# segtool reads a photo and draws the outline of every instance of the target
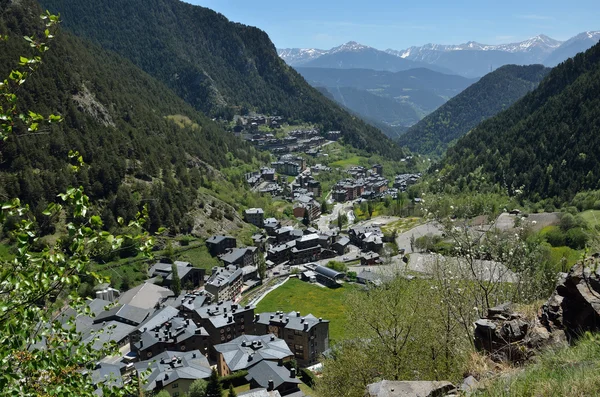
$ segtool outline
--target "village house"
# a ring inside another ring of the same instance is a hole
[[[139,359],[149,359],[160,354],[166,350],[173,350],[182,352],[194,350],[198,350],[204,354],[208,353],[209,343],[209,336],[206,330],[198,325],[191,319],[177,316],[172,318],[165,322],[152,328],[146,327],[143,329],[138,341],[131,344],[131,351],[135,353]]]
[[[383,247],[383,233],[379,227],[375,226],[360,226],[351,228],[348,232],[351,243],[357,246],[366,252],[370,251],[379,252]]]
[[[156,277],[160,276],[162,279],[162,285],[165,287],[170,288],[173,281],[173,266],[175,266],[182,286],[198,287],[203,285],[204,281],[205,269],[194,267],[190,262],[175,261],[174,264],[170,264],[158,262],[151,267],[148,272],[149,277]]]
[[[300,391],[299,386],[302,382],[297,377],[295,368],[288,369],[281,360],[277,362],[266,360],[262,360],[257,364],[249,368],[245,379],[250,382],[250,388],[263,388],[269,391],[276,391],[280,393],[280,396],[284,397],[289,395],[295,397],[302,397],[305,395]]]
[[[306,367],[313,365],[317,363],[322,353],[329,349],[329,321],[321,318],[317,318],[311,314],[302,317],[300,313],[295,311],[285,314],[281,311],[277,312],[266,312],[255,315],[254,324],[254,333],[258,335],[273,334],[277,337],[285,341],[292,352],[299,366]]]
[[[171,351],[165,351],[148,360],[139,362],[134,364],[136,370],[144,391],[157,393],[164,389],[173,397],[182,397],[188,393],[191,385],[196,379],[208,379],[211,374],[211,367],[206,357],[199,350],[187,351],[189,352]]]
[[[258,336],[256,335],[243,335],[228,342],[214,346],[217,353],[217,368],[220,376],[226,376],[241,370],[246,370],[264,360],[272,361],[278,363],[279,361],[286,362],[293,358],[293,354],[284,340],[278,338],[271,334]],[[249,326],[253,326],[250,322]]]
[[[205,285],[205,290],[213,296],[214,301],[229,300],[237,300],[241,294],[243,283],[243,273],[241,269],[236,266],[230,265],[226,267],[213,267],[211,276],[207,281]]]
[[[235,248],[237,245],[236,239],[230,236],[215,235],[206,240],[206,244],[211,255],[216,256],[220,255],[226,252],[226,250],[231,248]]]
[[[239,267],[251,266],[255,266],[258,262],[258,257],[259,251],[257,247],[245,247],[241,248],[237,248],[229,249],[223,254],[219,255],[219,258],[223,263],[226,267],[231,265]]]
[[[204,328],[208,332],[210,346],[209,355],[214,358],[215,354],[214,346],[231,341],[240,336],[253,331],[254,307],[249,305],[243,306],[236,304],[231,301],[222,301],[215,304],[199,308],[192,313],[192,319]]]
[[[264,212],[262,208],[251,208],[244,211],[244,219],[246,222],[251,224],[260,228],[262,228],[264,224]]]

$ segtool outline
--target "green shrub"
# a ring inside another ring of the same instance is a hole
[[[221,383],[224,389],[228,389],[230,385],[237,387],[248,383],[244,376],[248,375],[248,371],[244,370],[240,370],[242,371],[237,371],[229,375],[220,378]]]
[[[554,247],[561,247],[566,245],[566,237],[564,232],[557,228],[553,228],[547,232],[544,237],[548,243]]]
[[[581,249],[585,248],[588,240],[588,236],[581,228],[575,228],[568,231],[566,235],[566,245],[573,249]]]

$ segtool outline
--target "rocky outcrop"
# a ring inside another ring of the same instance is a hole
[[[568,274],[562,274],[554,292],[540,310],[538,318],[526,321],[521,314],[513,312],[510,303],[489,309],[487,316],[475,322],[474,341],[477,349],[488,353],[495,362],[503,362],[522,363],[534,355],[541,347],[569,342],[587,331],[600,332],[600,255],[596,255],[573,266]]]
[[[474,342],[477,349],[489,353],[492,359],[497,362],[510,362],[518,364],[524,362],[532,356],[537,348],[544,344],[550,339],[547,331],[536,322],[526,321],[521,314],[513,312],[511,303],[489,309],[486,317],[475,322]]]
[[[368,385],[365,397],[443,397],[453,395],[457,390],[454,385],[445,381],[390,381],[384,380],[379,382]]]
[[[570,341],[587,331],[600,331],[600,264],[599,255],[597,254],[583,262],[574,265],[568,274],[562,274],[555,291],[547,302],[543,305],[540,315],[540,320],[549,332],[558,335],[562,333],[566,339]]]

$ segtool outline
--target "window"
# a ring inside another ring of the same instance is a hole
[[[303,332],[299,330],[295,330],[294,333],[296,335],[302,335],[303,333]]]
[[[174,392],[172,396],[173,397],[179,397],[179,392]]]
[[[178,388],[178,383],[173,383],[172,386],[173,389]]]
[[[287,338],[290,339],[294,339],[294,335],[290,333],[290,334],[287,335]]]
[[[304,346],[302,345],[297,345],[297,344],[294,346],[295,350],[303,350]]]

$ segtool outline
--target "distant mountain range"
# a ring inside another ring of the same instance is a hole
[[[545,35],[540,35],[518,43],[491,45],[482,44],[473,41],[457,45],[449,45],[429,44],[418,47],[414,46],[400,51],[389,49],[382,51],[353,42],[329,50],[313,49],[278,49],[279,56],[292,66],[339,68],[366,68],[376,70],[398,71],[418,67],[424,67],[443,72],[457,74],[468,77],[480,77],[506,64],[543,64],[547,66],[553,66],[591,47],[600,40],[600,31],[589,31],[580,34],[564,42],[553,39]],[[399,58],[394,60],[385,55],[389,55]],[[400,58],[406,62],[399,62]]]
[[[289,59],[294,59],[292,66],[344,69],[369,69],[394,72],[424,67],[440,72],[453,73],[451,70],[439,66],[406,59],[351,41],[343,45],[327,51],[315,49],[296,49],[278,50],[280,57],[286,56]]]
[[[305,67],[298,67],[297,71],[314,87],[321,87],[327,90],[336,101],[360,116],[366,120],[372,120],[390,126],[409,127],[459,93],[476,81],[461,76],[444,74],[424,68],[413,69],[399,72],[378,71],[367,69],[344,69]],[[397,137],[397,132],[395,128],[392,136]]]

